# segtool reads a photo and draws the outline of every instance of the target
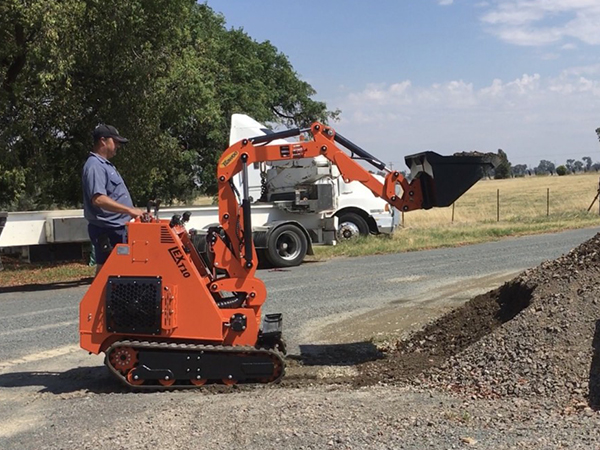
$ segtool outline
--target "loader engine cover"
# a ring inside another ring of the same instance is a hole
[[[106,290],[106,327],[108,331],[116,333],[160,334],[162,315],[161,303],[162,281],[161,277],[124,277],[109,276]]]

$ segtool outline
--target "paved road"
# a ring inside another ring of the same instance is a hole
[[[597,229],[585,229],[553,234],[507,239],[497,242],[456,248],[390,255],[337,259],[324,262],[310,263],[288,270],[260,271],[258,276],[266,282],[269,294],[265,312],[283,312],[285,331],[292,353],[298,352],[300,344],[307,344],[335,324],[366,311],[427,301],[443,292],[461,301],[475,291],[494,286],[524,269],[557,257],[593,236]],[[77,287],[65,289],[0,294],[0,449],[15,448],[20,439],[33,427],[46,426],[60,415],[60,404],[53,396],[87,397],[83,394],[88,390],[102,392],[103,377],[89,385],[87,378],[103,362],[101,357],[88,355],[78,349],[77,317],[79,301],[87,287]],[[44,399],[43,412],[35,412],[29,404],[41,395]],[[141,397],[131,397],[135,401]]]
[[[554,259],[594,235],[597,229],[584,229],[551,234],[506,239],[502,241],[456,248],[355,258],[343,258],[320,262],[307,263],[299,267],[283,270],[260,270],[258,275],[267,284],[268,294],[265,312],[283,312],[286,337],[292,346],[298,345],[303,329],[312,322],[327,322],[356,311],[384,307],[392,302],[397,303],[419,298],[445,286],[464,283],[469,279],[490,277],[495,280],[494,275],[511,274],[536,265],[545,260]],[[42,351],[47,351],[78,343],[77,322],[78,303],[88,287],[80,287],[46,291],[5,293],[0,295],[0,369],[5,363]]]

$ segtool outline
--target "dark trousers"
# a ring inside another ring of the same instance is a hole
[[[94,247],[96,263],[100,265],[104,264],[113,248],[120,243],[127,243],[127,230],[125,226],[117,228],[106,228],[91,224],[88,224],[88,232],[91,242]]]

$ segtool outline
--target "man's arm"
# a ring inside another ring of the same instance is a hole
[[[140,209],[135,207],[131,208],[117,202],[106,195],[100,194],[95,194],[92,198],[92,204],[95,206],[107,211],[124,214],[129,214],[132,218],[136,218],[140,216],[145,213]]]

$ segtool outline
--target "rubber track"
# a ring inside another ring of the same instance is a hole
[[[164,391],[186,389],[198,389],[204,387],[190,384],[177,384],[178,379],[172,386],[165,386],[158,384],[150,384],[134,385],[129,382],[124,375],[112,366],[110,362],[110,353],[115,349],[119,347],[131,347],[138,351],[145,349],[158,350],[187,351],[200,351],[216,353],[235,354],[235,353],[248,355],[257,354],[268,355],[274,360],[275,366],[280,368],[279,373],[274,373],[272,379],[266,381],[256,380],[256,382],[265,383],[279,383],[285,372],[285,362],[282,353],[273,349],[261,348],[257,348],[250,346],[218,346],[199,344],[185,344],[145,341],[137,341],[125,340],[113,343],[105,352],[105,364],[115,377],[131,389],[140,390]]]

